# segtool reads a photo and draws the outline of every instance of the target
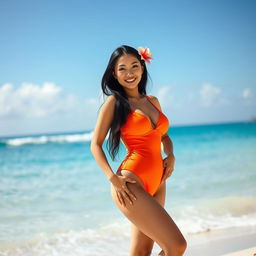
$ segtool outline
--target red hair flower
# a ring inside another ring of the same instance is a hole
[[[151,55],[149,48],[138,47],[138,52],[141,56],[141,60],[142,59],[148,63],[149,65],[150,63],[150,59],[154,59],[152,57],[152,53]]]

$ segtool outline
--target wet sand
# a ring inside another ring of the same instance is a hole
[[[200,233],[198,234],[189,235],[185,236],[188,246],[184,256],[225,256],[256,256],[256,229],[255,225],[250,227],[238,227]]]

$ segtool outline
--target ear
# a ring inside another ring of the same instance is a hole
[[[116,77],[114,70],[113,73],[112,73],[115,79]]]

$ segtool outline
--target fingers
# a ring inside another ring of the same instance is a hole
[[[125,206],[125,203],[122,197],[121,193],[120,193],[117,191],[116,191],[118,199],[120,204]]]
[[[125,191],[123,192],[117,192],[120,204],[124,206],[125,208],[126,204],[124,198],[126,198],[130,203],[131,205],[132,203],[132,202],[128,196]]]
[[[164,174],[162,179],[165,180],[167,177],[168,170],[169,169],[165,168]]]
[[[132,204],[132,202],[130,198],[127,193],[129,193],[126,191],[128,191],[125,185],[122,186],[123,190],[122,192],[121,192],[123,197],[127,199],[130,204]]]
[[[128,201],[129,199],[129,201],[131,205],[130,199],[127,195],[126,192],[120,192],[118,193],[121,201],[121,205],[126,206],[126,204],[124,199],[125,197]]]
[[[125,192],[126,192],[125,196],[130,202],[132,205],[132,199],[131,201],[130,197],[134,199],[135,201],[136,199],[136,198],[134,194],[130,191],[126,185],[124,185],[122,186]]]
[[[170,177],[173,171],[173,169],[169,168],[167,169],[165,166],[165,171],[161,181],[161,185],[163,181],[164,182],[168,177]]]
[[[136,180],[133,180],[129,178],[128,179],[127,177],[126,182],[136,183]]]
[[[124,206],[126,205],[124,199],[126,199],[132,206],[133,202],[131,199],[132,197],[134,200],[138,200],[137,199],[134,194],[130,192],[126,185],[122,185],[122,189],[124,190],[120,190],[120,189],[116,191],[118,199],[120,204]]]
[[[124,188],[126,192],[129,196],[135,200],[136,200],[136,198],[134,194],[128,189],[126,185],[124,185]],[[128,178],[127,177],[126,182],[136,183],[137,181],[130,178]]]

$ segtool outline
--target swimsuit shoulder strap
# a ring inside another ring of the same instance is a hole
[[[145,95],[149,102],[160,112],[161,112],[151,101],[147,95]]]

